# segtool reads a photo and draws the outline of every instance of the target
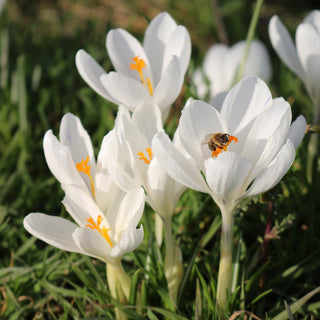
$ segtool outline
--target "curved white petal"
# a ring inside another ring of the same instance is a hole
[[[140,220],[142,216],[144,208],[145,200],[145,194],[143,188],[139,188],[130,191],[124,196],[117,211],[117,212],[112,213],[115,217],[115,233],[121,236],[127,229],[131,228],[136,227]],[[109,218],[111,213],[108,213],[108,218]]]
[[[103,216],[103,214],[95,201],[92,197],[91,194],[87,193],[84,189],[77,186],[71,185],[62,185],[63,188],[66,194],[66,197],[63,202],[71,216],[78,222],[79,220],[79,225],[83,226],[87,224],[87,219],[91,217],[96,221],[99,215]],[[107,220],[104,218],[102,223],[107,229],[109,226]]]
[[[158,132],[160,133],[156,134],[152,142],[152,149],[155,155],[170,176],[181,184],[193,189],[206,193],[210,193],[211,192],[200,172],[197,168],[193,166],[193,162],[189,161],[185,156],[181,154],[173,144],[167,135],[163,132]]]
[[[134,79],[126,76],[122,74],[114,72],[110,72],[109,74],[102,75],[100,79],[103,85],[108,91],[112,97],[113,101],[118,101],[122,104],[126,106],[131,110],[134,110],[138,106],[141,101],[145,101],[152,100],[152,96],[150,94],[148,90],[141,82]]]
[[[162,113],[162,118],[164,122],[169,112],[169,108],[174,101],[178,96],[180,92],[182,86],[183,80],[183,76],[181,73],[181,69],[180,64],[176,56],[174,56],[164,71],[159,82],[154,90],[154,94],[153,98],[155,102],[160,108]]]
[[[73,240],[72,233],[79,228],[77,225],[65,219],[59,217],[47,215],[42,213],[31,213],[25,217],[23,223],[26,230],[34,236],[51,245],[63,250],[71,252],[84,253],[84,251],[80,248],[77,245]]]
[[[320,10],[313,10],[307,15],[303,21],[312,25],[316,28],[319,34],[320,34]]]
[[[189,64],[191,52],[191,43],[190,36],[187,30],[184,26],[177,26],[170,36],[169,40],[165,46],[163,64],[163,70],[165,70],[167,65],[169,64],[173,56],[178,57],[180,65],[182,75],[184,76],[185,73]]]
[[[150,205],[152,206],[156,213],[162,216],[173,215],[175,208],[180,197],[182,193],[185,189],[181,184],[171,178],[167,173],[156,157],[154,157],[151,162],[148,169],[148,184],[147,193],[150,199]]]
[[[83,253],[90,256],[101,260],[105,262],[108,262],[108,257],[112,249],[108,243],[104,238],[99,232],[98,230],[91,229],[88,227],[80,228],[76,229],[72,235],[74,241],[81,249]]]
[[[132,114],[132,122],[144,135],[150,144],[154,135],[162,129],[161,111],[158,106],[153,103],[146,102],[141,104]]]
[[[202,70],[199,68],[197,68],[194,72],[192,78],[192,80],[195,86],[197,99],[198,98],[200,99],[204,99],[208,93],[208,86],[206,82],[205,77]]]
[[[139,56],[140,59],[143,59],[146,65],[143,71],[145,78],[149,78],[152,84],[153,81],[150,64],[147,56],[143,48],[137,39],[133,37],[130,33],[125,30],[119,28],[117,29],[113,29],[108,32],[106,41],[106,45],[109,56],[116,71],[128,77],[136,79],[137,81],[141,81],[139,74],[136,70],[130,68],[130,63],[133,63],[132,58]]]
[[[112,249],[110,253],[110,257],[114,258],[119,257],[125,254],[126,253],[130,252],[137,248],[141,243],[144,237],[143,226],[141,225],[139,229],[131,228],[127,230],[126,231],[123,235],[121,239]]]
[[[196,161],[200,165],[202,170],[204,170],[203,163],[205,159],[210,158],[212,153],[208,146],[207,136],[216,133],[222,132],[222,133],[226,132],[226,127],[222,120],[218,111],[212,106],[199,100],[189,100],[189,101],[184,108],[179,123],[179,131],[181,142],[186,150]]]
[[[250,123],[252,120],[272,103],[272,96],[270,91],[267,86],[262,80],[255,76],[251,76],[243,79],[229,91],[223,103],[221,110],[221,116],[228,125],[228,129],[230,134],[234,135]]]
[[[287,102],[282,99],[275,99],[272,104],[259,115],[255,119],[249,126],[251,127],[244,129],[246,136],[241,133],[238,136],[239,141],[236,147],[236,150],[239,145],[241,154],[245,158],[252,160],[253,164],[257,164],[258,159],[263,168],[265,162],[261,160],[264,159],[268,163],[270,162],[286,140],[291,120],[291,108],[288,102]]]
[[[244,192],[243,187],[247,175],[252,166],[251,161],[245,159],[233,152],[224,152],[216,158],[210,158],[205,161],[205,174],[207,182],[214,194],[214,199],[218,202],[219,206],[228,204],[232,201],[240,196]]]
[[[284,144],[277,155],[271,163],[257,176],[252,184],[243,197],[253,196],[267,191],[274,187],[281,179],[288,170],[292,164],[295,156],[295,149],[291,141],[289,139],[286,144]]]
[[[89,157],[87,165],[90,166],[90,172],[93,178],[95,174],[95,160],[94,153],[92,145],[91,140],[87,132],[83,127],[81,123],[79,118],[70,113],[66,113],[63,117],[61,121],[60,128],[60,140],[61,144],[68,146],[69,148],[75,165],[79,163]],[[90,184],[90,180],[88,176],[81,171],[80,174],[86,183],[88,190],[91,190]]]
[[[85,187],[86,186],[84,181],[81,177],[76,168],[76,165],[73,160],[69,147],[61,144],[53,134],[51,130],[48,130],[44,137],[43,144],[44,152],[47,163],[50,170],[57,179],[61,184],[73,184]]]
[[[289,130],[288,139],[292,142],[295,149],[297,149],[297,148],[301,142],[305,134],[307,125],[306,120],[302,115],[301,115],[297,117],[297,118],[291,125]]]
[[[210,47],[204,59],[203,65],[203,69],[204,73],[210,81],[210,97],[212,98],[220,92],[228,90],[231,84],[230,75],[226,71],[227,66],[226,61],[229,49],[226,45],[222,44],[217,44]]]
[[[151,64],[152,68],[153,77],[154,83],[158,83],[161,77],[162,72],[163,68],[163,56],[165,47],[172,33],[176,29],[177,25],[173,18],[166,12],[162,12],[155,17],[150,23],[147,29],[146,28],[143,44],[143,46]]]
[[[269,23],[269,36],[274,49],[286,65],[302,79],[302,81],[305,81],[305,74],[298,56],[297,51],[290,35],[288,31],[277,16],[273,16]]]
[[[105,70],[84,50],[82,49],[77,52],[75,60],[78,71],[85,82],[94,90],[103,97],[108,100],[112,100],[112,98],[108,92],[103,86],[100,81],[101,75],[106,74]]]
[[[311,25],[307,23],[303,23],[298,26],[296,33],[296,44],[299,57],[305,71],[305,83],[308,91],[311,96],[311,98],[317,101],[320,95],[319,90],[320,92],[320,35],[316,29]]]
[[[267,82],[270,80],[272,71],[270,59],[268,52],[265,46],[262,42],[254,39],[251,43],[244,72],[244,76],[256,75],[262,79]]]

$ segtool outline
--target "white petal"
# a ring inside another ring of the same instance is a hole
[[[161,77],[162,72],[163,68],[163,56],[165,47],[172,33],[177,26],[176,22],[172,18],[166,11],[157,15],[150,23],[145,33],[143,44],[145,51],[149,58],[152,68],[153,77],[154,83],[158,83]]]
[[[213,106],[216,110],[220,112],[225,99],[228,93],[227,91],[223,91],[219,93],[211,100],[209,104]]]
[[[269,36],[274,49],[286,65],[294,72],[304,81],[305,77],[304,72],[295,47],[291,37],[288,31],[277,16],[273,16],[269,23]]]
[[[103,86],[100,81],[101,75],[106,74],[105,70],[84,50],[82,49],[77,52],[75,62],[76,60],[76,66],[81,76],[87,84],[99,94],[106,99],[112,101],[112,98],[108,92]]]
[[[143,103],[133,112],[132,117],[132,123],[143,133],[150,144],[154,135],[162,129],[161,112],[157,105],[150,103]]]
[[[297,148],[301,142],[305,134],[306,130],[306,124],[307,126],[306,119],[301,115],[299,116],[298,116],[296,120],[291,124],[288,136],[288,139],[292,142],[295,149],[297,149]]]
[[[184,75],[187,69],[190,60],[191,50],[191,43],[190,36],[187,30],[184,26],[178,26],[172,33],[167,44],[166,45],[164,53],[163,69],[164,71],[166,67],[170,62],[173,56],[178,57],[180,65],[182,75]]]
[[[156,103],[160,108],[163,116],[162,118],[164,122],[169,112],[169,108],[179,94],[182,86],[183,80],[183,76],[181,70],[180,64],[176,56],[174,56],[164,71],[161,78],[159,82],[154,90],[154,94],[153,98]]]
[[[196,97],[203,100],[208,93],[208,86],[206,82],[205,77],[201,69],[199,68],[198,68],[194,71],[193,75],[192,80],[196,88]]]
[[[82,249],[77,246],[72,237],[72,233],[79,228],[77,225],[67,220],[60,217],[52,216],[40,213],[31,213],[25,217],[23,222],[25,229],[29,232],[34,236],[44,241],[49,244],[58,248],[66,251],[73,252],[84,253]]]
[[[196,161],[201,169],[204,170],[203,163],[205,159],[211,157],[212,152],[208,147],[208,145],[205,140],[208,135],[221,132],[226,132],[226,127],[223,123],[219,113],[215,108],[208,104],[199,100],[190,100],[183,109],[179,124],[179,132],[182,144],[186,150]]]
[[[243,187],[246,177],[252,165],[251,161],[242,158],[237,154],[233,152],[224,152],[216,158],[209,158],[205,163],[206,172],[205,173],[206,179],[208,184],[214,193],[214,197],[220,206],[223,205],[229,205],[240,196],[244,192]]]
[[[91,217],[96,221],[99,215],[103,216],[103,214],[90,194],[84,189],[77,186],[71,185],[62,186],[66,194],[66,199],[64,199],[63,203],[66,207],[71,216],[78,222],[79,220],[79,225],[83,226],[87,224],[87,219]],[[106,228],[110,228],[105,218],[102,223]]]
[[[75,242],[81,249],[85,254],[90,256],[101,260],[107,262],[110,253],[112,249],[108,243],[104,238],[99,232],[98,230],[94,230],[87,227],[84,228],[80,228],[76,229],[72,236]]]
[[[275,158],[256,178],[250,187],[244,195],[243,198],[246,197],[256,195],[267,191],[274,187],[281,179],[288,170],[292,164],[295,156],[295,150],[292,143],[289,139],[283,146]]]
[[[115,216],[115,233],[122,235],[127,229],[131,228],[135,228],[139,222],[143,213],[145,201],[145,194],[143,188],[139,188],[129,191],[123,198],[121,202],[120,206],[117,211],[112,214]],[[110,213],[108,213],[108,218],[110,217]]]
[[[82,125],[79,118],[70,113],[68,113],[63,116],[60,127],[60,142],[64,145],[68,146],[70,150],[75,165],[85,159],[89,156],[88,166],[90,166],[90,172],[93,178],[95,174],[95,159],[92,145],[91,140],[88,134]],[[89,191],[91,191],[91,182],[88,176],[81,171],[80,175],[85,181]]]
[[[244,135],[241,131],[238,136],[239,141],[235,149],[239,146],[241,150],[241,155],[246,158],[251,160],[255,165],[260,157],[260,164],[262,156],[268,158],[267,163],[270,162],[286,140],[287,138],[288,131],[291,121],[291,108],[289,104],[282,99],[275,99],[272,104],[256,117],[254,121],[248,125],[251,128],[244,128]],[[264,150],[269,146],[268,153]]]
[[[234,135],[244,127],[272,103],[272,96],[270,91],[267,86],[262,80],[255,76],[251,76],[243,79],[229,91],[224,101],[221,111],[221,116],[228,125],[228,129],[230,134]]]
[[[172,178],[176,180],[181,184],[193,189],[206,193],[210,193],[210,189],[208,187],[199,170],[193,166],[193,162],[187,160],[187,158],[179,152],[177,148],[172,143],[169,138],[164,132],[159,132],[161,133],[156,134],[152,142],[152,149],[155,155],[165,169]]]
[[[81,177],[76,168],[76,165],[73,160],[69,147],[61,144],[53,134],[51,130],[48,130],[44,136],[43,145],[45,157],[50,170],[57,179],[61,184],[73,184],[85,187],[84,181]]]
[[[122,74],[114,72],[109,73],[101,76],[101,82],[112,96],[113,101],[118,101],[122,104],[126,106],[132,111],[142,101],[148,101],[153,100],[147,88],[143,86],[142,82],[126,76]]]
[[[270,58],[267,50],[264,44],[257,40],[253,40],[251,43],[248,56],[246,65],[244,73],[244,76],[256,75],[262,79],[267,82],[270,80],[272,71],[271,66]]]
[[[123,235],[119,243],[116,244],[112,249],[110,253],[110,257],[116,258],[121,256],[136,249],[141,243],[144,237],[143,226],[141,225],[139,229],[131,228],[126,231]]]
[[[182,193],[185,189],[181,184],[171,178],[164,169],[156,157],[154,157],[151,162],[148,169],[148,186],[147,193],[149,196],[151,201],[150,205],[152,206],[156,213],[162,216],[173,215],[175,208],[180,197]]]
[[[313,10],[308,14],[304,20],[304,22],[308,23],[314,26],[317,30],[320,35],[320,10]]]
[[[136,70],[130,69],[130,63],[133,63],[132,58],[139,56],[139,58],[144,60],[146,65],[143,71],[144,77],[147,78],[147,77],[153,82],[150,64],[143,48],[139,42],[129,33],[125,30],[118,28],[120,29],[113,29],[109,31],[107,36],[106,43],[108,53],[114,67],[116,71],[128,77],[134,78],[138,81],[141,81],[139,74]]]
[[[298,54],[301,62],[305,71],[305,83],[310,95],[312,99],[318,100],[320,87],[320,35],[315,28],[311,25],[307,23],[303,23],[298,26],[296,33],[296,42]]]
[[[210,88],[210,97],[212,98],[220,92],[228,90],[231,84],[232,78],[230,81],[231,76],[226,71],[227,66],[226,61],[229,49],[226,45],[221,44],[217,44],[211,47],[210,47],[204,59],[203,70],[205,74],[211,83]]]

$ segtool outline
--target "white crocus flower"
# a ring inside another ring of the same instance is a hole
[[[172,230],[171,223],[175,208],[182,193],[187,188],[171,178],[166,172],[156,157],[154,157],[151,147],[151,141],[156,133],[163,131],[161,117],[161,113],[158,107],[151,103],[143,103],[135,110],[131,116],[128,110],[124,107],[120,105],[116,120],[113,139],[108,139],[109,146],[108,168],[113,180],[123,189],[127,191],[142,186],[146,193],[146,200],[156,213],[156,234],[159,245],[162,239],[162,224],[163,222],[166,248],[165,271],[168,282],[168,286],[171,294],[176,299],[180,282],[182,279],[182,266],[180,250],[172,236]]]
[[[243,199],[267,191],[277,184],[290,167],[295,157],[295,150],[303,137],[306,127],[306,122],[303,116],[299,116],[296,121],[291,124],[292,115],[290,105],[282,98],[273,99],[269,90],[265,83],[257,77],[250,77],[243,80],[233,87],[226,97],[220,112],[210,105],[201,101],[189,100],[182,113],[177,131],[183,146],[192,159],[185,158],[162,131],[156,135],[152,143],[152,148],[156,156],[170,175],[179,182],[190,188],[210,194],[222,211],[222,226],[221,257],[219,271],[217,299],[222,307],[226,308],[226,290],[231,290],[231,278],[233,235],[233,212],[238,203]],[[213,135],[219,133],[224,135]]]
[[[76,56],[76,65],[81,76],[96,92],[105,98],[117,104],[123,104],[132,111],[142,102],[147,101],[151,101],[157,104],[161,109],[163,120],[165,120],[168,114],[170,106],[177,97],[181,89],[183,83],[183,79],[190,59],[191,49],[191,43],[189,34],[185,27],[178,25],[166,11],[159,14],[152,20],[147,29],[144,37],[143,46],[129,33],[122,29],[113,29],[107,34],[106,45],[109,56],[116,72],[106,73],[89,54],[83,50],[79,50]]]
[[[69,113],[62,118],[60,129],[60,143],[50,129],[44,136],[44,152],[50,170],[59,181],[65,193],[63,204],[75,223],[60,217],[39,213],[30,213],[24,220],[24,227],[34,236],[56,247],[66,251],[85,254],[106,262],[108,267],[108,279],[113,278],[110,286],[110,290],[113,296],[117,298],[116,291],[121,289],[124,293],[121,297],[128,300],[130,280],[122,269],[120,260],[122,255],[135,249],[143,241],[143,228],[136,229],[143,212],[145,199],[143,188],[135,188],[129,192],[125,192],[117,187],[112,181],[104,164],[108,154],[107,145],[103,143],[96,164],[90,138],[77,117]],[[122,284],[114,280],[115,275],[120,273],[123,278]]]
[[[245,53],[246,45],[246,41],[239,41],[231,47],[229,47],[223,44],[216,44],[210,47],[205,56],[202,69],[204,70],[197,69],[194,76],[194,80],[199,98],[203,99],[208,91],[209,90],[209,99],[211,100],[215,98],[222,103],[227,91],[230,89],[235,79],[237,71]],[[268,52],[264,44],[257,40],[253,40],[251,43],[244,71],[244,77],[254,75],[258,76],[268,82],[271,77],[271,65]],[[202,70],[209,82],[209,88],[206,83],[202,74]]]
[[[302,81],[313,103],[313,124],[320,125],[320,10],[315,10],[308,14],[301,24],[297,27],[294,44],[288,31],[277,16],[272,17],[269,24],[269,34],[272,45],[277,53],[283,61]],[[316,166],[314,166],[314,160],[317,156],[318,144],[318,134],[311,135],[308,147],[307,160],[307,180],[312,184],[313,176],[316,173]]]
[[[272,17],[269,24],[269,34],[272,45],[277,53],[283,61],[303,82],[314,104],[320,108],[320,10],[314,10],[308,15],[298,27],[296,31],[295,46],[288,31],[277,16]],[[320,109],[318,112],[318,116],[320,119]]]

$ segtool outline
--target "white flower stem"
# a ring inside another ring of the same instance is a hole
[[[166,249],[164,267],[165,271],[165,275],[167,280],[169,292],[176,303],[178,294],[178,293],[183,276],[182,257],[180,249],[173,237],[172,232],[171,216],[165,218],[163,226],[164,226],[164,230],[165,246]]]
[[[107,263],[106,270],[107,268],[107,279],[110,292],[111,296],[115,299],[122,303],[128,303],[130,291],[131,284],[131,280],[124,270],[121,263],[121,259],[117,259],[114,263]],[[115,308],[116,318],[118,320],[124,320],[128,319],[127,315],[118,308]]]
[[[218,278],[217,291],[217,302],[219,306],[223,311],[227,309],[228,298],[228,294],[230,298],[231,291],[232,277],[232,260],[233,238],[233,227],[234,223],[233,212],[233,207],[225,206],[221,208],[222,218],[222,225],[221,244],[220,246],[221,250],[220,257]]]
[[[155,234],[156,240],[159,246],[160,247],[162,243],[163,237],[163,221],[161,216],[159,216],[156,212],[155,217]]]

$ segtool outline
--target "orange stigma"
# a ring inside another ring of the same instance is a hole
[[[131,59],[132,60],[134,61],[134,63],[130,63],[130,65],[129,69],[135,70],[139,73],[141,80],[142,84],[145,86],[147,85],[150,95],[153,96],[153,90],[151,82],[149,78],[144,79],[144,75],[143,74],[142,69],[145,69],[146,65],[144,60],[139,58],[139,56],[137,56]]]
[[[150,164],[151,160],[152,160],[152,156],[153,152],[151,148],[149,146],[147,149],[146,147],[147,154],[148,152],[149,159],[144,155],[143,151],[139,152],[138,155],[140,156],[139,160],[144,160],[144,163],[149,164]]]
[[[106,229],[104,225],[101,230],[100,225],[101,223],[103,219],[104,218],[100,215],[98,215],[97,221],[97,225],[94,221],[92,217],[88,218],[87,220],[88,224],[85,226],[88,227],[91,229],[95,229],[99,231],[99,232],[105,239],[111,247],[112,249],[113,245],[109,236],[108,233],[111,229]]]
[[[76,164],[76,169],[80,172],[82,172],[88,176],[90,180],[90,182],[92,194],[95,200],[95,195],[94,182],[90,171],[91,167],[92,166],[88,166],[89,157],[88,155],[85,161],[83,158],[81,162]]]
[[[216,148],[217,149],[212,152],[212,157],[217,157],[222,151],[226,151],[229,144],[230,144],[233,140],[235,144],[236,143],[238,142],[238,138],[234,136],[231,136],[230,134],[229,141],[224,145],[222,145]]]

